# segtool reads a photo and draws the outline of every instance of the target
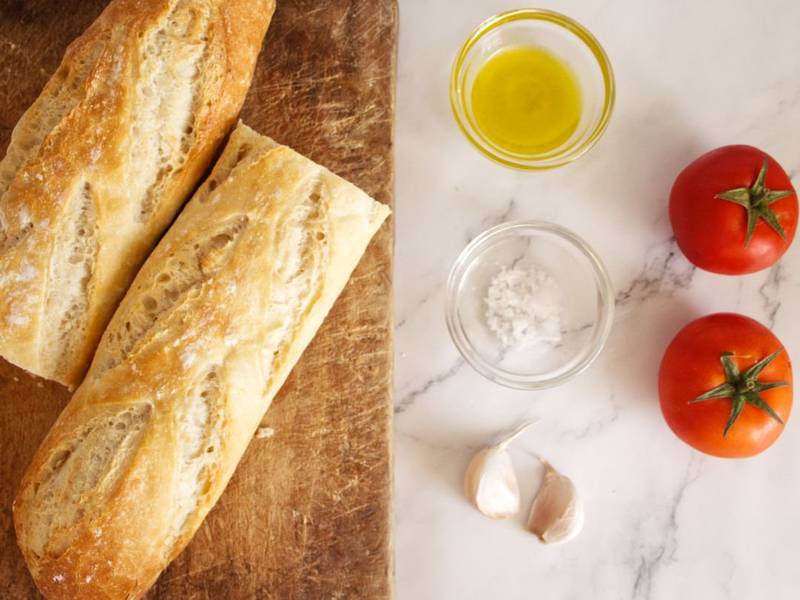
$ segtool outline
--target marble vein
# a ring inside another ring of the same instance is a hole
[[[651,600],[653,585],[658,572],[666,563],[674,561],[678,545],[678,535],[679,531],[678,514],[685,497],[687,489],[699,479],[702,460],[699,455],[693,453],[669,505],[669,511],[664,525],[662,529],[660,542],[649,550],[641,553],[636,570],[636,574],[633,584],[631,595],[632,600]]]
[[[466,241],[468,243],[478,235],[487,229],[512,220],[517,204],[515,198],[510,198],[505,204],[501,205],[498,210],[488,215],[480,220],[477,231],[467,230]]]
[[[439,290],[443,287],[443,283],[437,283],[428,290],[414,305],[409,311],[409,312],[400,318],[395,325],[395,329],[398,330],[402,328],[416,312],[423,307],[434,297],[438,294]]]
[[[641,271],[625,289],[618,292],[615,303],[619,306],[625,306],[631,303],[640,303],[659,295],[670,295],[679,290],[687,289],[691,284],[697,268],[688,262],[679,252],[674,237],[650,248],[645,257],[645,263]]]
[[[455,376],[464,367],[465,363],[464,359],[460,357],[445,371],[437,374],[427,379],[420,385],[402,396],[395,406],[394,411],[395,415],[402,414],[411,408],[419,397],[424,396],[434,388]]]
[[[783,264],[779,262],[770,269],[770,270],[766,281],[760,286],[758,291],[767,320],[767,324],[770,329],[774,329],[777,315],[782,306],[782,302],[780,298],[781,285],[786,279]]]
[[[578,441],[592,437],[601,433],[611,426],[616,423],[621,413],[620,407],[614,403],[614,396],[612,395],[609,401],[612,410],[609,413],[598,418],[593,419],[580,428],[568,429],[561,433],[562,438]]]

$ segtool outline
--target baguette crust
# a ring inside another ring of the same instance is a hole
[[[274,9],[274,0],[113,0],[87,31],[70,45],[59,68],[15,127],[6,156],[0,164],[0,356],[37,375],[74,387],[84,374],[104,329],[139,267],[205,172],[217,147],[234,122],[246,94],[263,37]]]
[[[14,514],[19,544],[39,589],[50,599],[111,599],[140,597],[189,541],[223,491],[269,405],[345,285],[370,240],[390,211],[355,187],[293,151],[239,125],[213,171],[141,269],[102,338],[89,373],[36,454],[23,479]]]

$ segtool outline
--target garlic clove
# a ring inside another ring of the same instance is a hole
[[[464,485],[465,494],[470,501],[482,514],[495,519],[505,519],[516,515],[520,508],[520,495],[518,482],[512,462],[505,448],[537,421],[530,421],[523,424],[507,437],[493,446],[487,447],[478,452],[471,461],[465,474]]]
[[[506,519],[518,513],[520,508],[520,496],[518,483],[510,457],[504,448],[494,446],[482,449],[474,456],[467,469],[464,482],[464,488],[466,496],[482,514],[494,519]]]
[[[584,513],[583,504],[573,483],[570,479],[557,471],[547,462],[543,461],[545,471],[541,486],[533,502],[528,521],[527,528],[539,538],[542,543],[563,543],[571,540],[579,534],[584,524]]]

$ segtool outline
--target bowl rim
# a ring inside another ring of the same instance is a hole
[[[526,220],[502,223],[485,230],[473,239],[461,252],[451,268],[446,284],[445,313],[448,332],[460,354],[472,368],[491,381],[510,388],[532,391],[550,388],[566,382],[586,370],[599,355],[605,346],[613,326],[615,307],[614,289],[607,271],[600,257],[585,240],[572,231],[560,225],[540,220]],[[465,275],[475,260],[483,254],[489,242],[501,236],[516,231],[531,231],[555,236],[569,243],[583,255],[592,267],[595,275],[594,282],[601,301],[600,315],[594,328],[599,333],[592,336],[590,350],[583,359],[568,370],[555,376],[539,375],[514,375],[493,365],[482,357],[468,340],[459,316],[458,303]]]
[[[453,63],[450,80],[450,106],[458,127],[470,143],[485,156],[497,163],[510,168],[522,170],[546,170],[569,164],[589,151],[597,142],[608,126],[615,103],[615,81],[612,67],[608,56],[600,43],[588,29],[575,20],[561,13],[552,10],[533,8],[524,8],[501,12],[486,19],[471,32],[461,47]],[[557,25],[573,34],[586,45],[595,58],[603,76],[605,93],[601,116],[590,135],[582,144],[567,147],[563,153],[547,157],[545,163],[538,159],[518,160],[501,155],[484,146],[472,132],[472,126],[463,119],[460,113],[460,107],[463,91],[460,82],[460,75],[467,55],[479,40],[493,30],[505,24],[521,20],[545,21]]]

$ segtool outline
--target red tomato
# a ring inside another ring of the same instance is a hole
[[[711,272],[734,275],[754,272],[770,267],[786,252],[794,237],[797,225],[798,211],[797,195],[786,173],[774,159],[759,149],[744,144],[722,147],[705,154],[687,166],[676,178],[670,196],[670,218],[678,245],[689,260],[697,266]],[[758,178],[764,168],[766,177]]]
[[[719,457],[745,457],[757,454],[771,445],[782,432],[789,417],[792,403],[792,376],[790,359],[780,341],[767,328],[750,318],[730,313],[711,314],[691,322],[678,333],[666,350],[661,363],[659,375],[659,392],[661,408],[668,425],[679,438],[698,450]]]

